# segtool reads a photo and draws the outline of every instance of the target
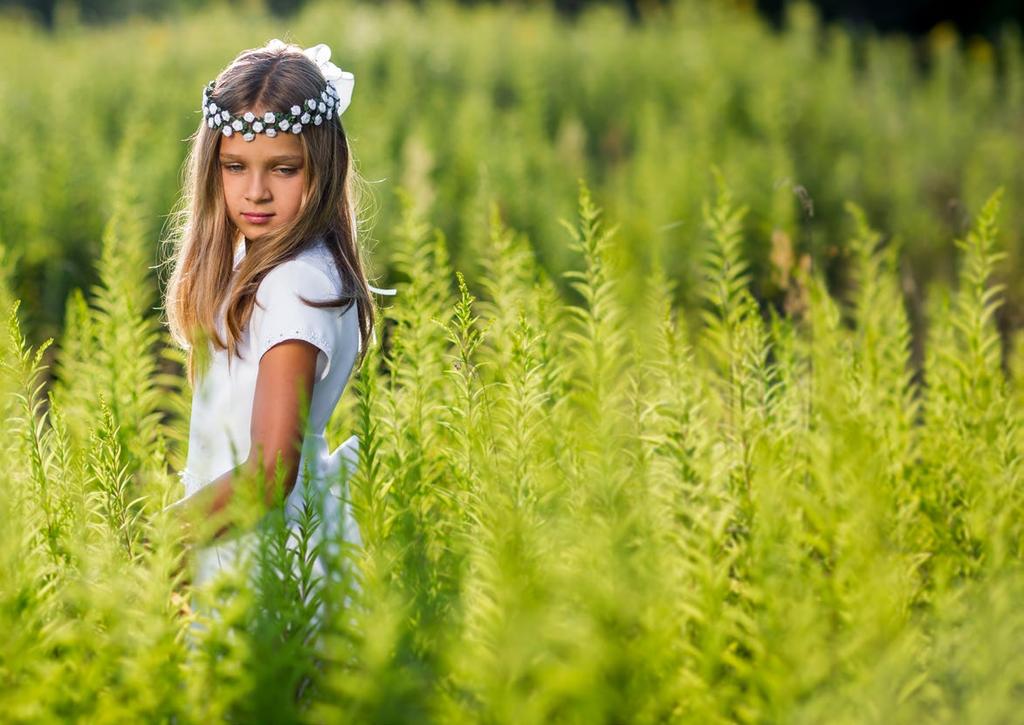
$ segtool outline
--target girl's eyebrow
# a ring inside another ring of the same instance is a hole
[[[286,161],[297,162],[302,160],[302,156],[292,155],[281,155],[279,156],[270,157],[266,160],[273,163]],[[233,154],[225,154],[227,153],[219,155],[221,160],[244,160],[243,157]]]

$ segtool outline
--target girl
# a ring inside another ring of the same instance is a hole
[[[203,90],[203,122],[193,137],[182,204],[171,238],[173,250],[165,304],[171,335],[188,351],[187,376],[194,389],[186,467],[180,474],[186,495],[172,506],[197,549],[193,583],[203,582],[234,561],[255,535],[225,517],[229,506],[259,482],[261,503],[274,506],[278,482],[283,488],[286,521],[294,531],[307,489],[321,493],[330,484],[330,495],[323,496],[323,518],[310,543],[341,538],[362,544],[347,499],[337,482],[357,462],[358,440],[355,435],[330,452],[324,428],[372,334],[375,314],[370,292],[394,294],[368,285],[357,239],[351,152],[339,117],[349,105],[355,78],[329,61],[330,48],[323,43],[304,50],[274,39],[263,48],[244,51]],[[314,560],[315,573],[324,576],[323,559]],[[198,533],[212,519],[222,526]]]

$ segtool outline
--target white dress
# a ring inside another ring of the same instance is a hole
[[[289,547],[297,551],[298,522],[306,487],[324,492],[322,524],[314,529],[309,548],[326,536],[334,543],[339,537],[360,547],[363,543],[349,503],[347,476],[358,462],[358,438],[354,435],[331,451],[324,435],[326,425],[348,381],[361,345],[357,306],[317,308],[305,304],[297,295],[313,301],[338,298],[342,289],[341,279],[323,239],[319,237],[293,258],[278,265],[261,280],[249,324],[239,340],[240,357],[229,358],[226,350],[214,350],[210,367],[196,382],[193,395],[186,467],[179,474],[184,484],[186,497],[243,462],[249,454],[251,417],[259,359],[269,348],[287,339],[305,340],[319,348],[308,424],[296,483],[286,500],[286,518],[290,533]],[[197,549],[193,585],[202,584],[236,561],[242,546],[251,549],[258,534],[250,532],[230,541]],[[317,557],[309,564],[317,577],[325,577],[324,559]],[[242,242],[235,253],[233,269],[237,269],[246,252]],[[223,308],[216,324],[224,335]],[[336,542],[328,551],[337,554]],[[296,575],[301,564],[295,559]]]

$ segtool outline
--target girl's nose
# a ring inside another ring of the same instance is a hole
[[[259,172],[255,172],[250,177],[250,183],[247,190],[246,199],[249,201],[257,201],[262,200],[269,196],[269,188],[265,181],[264,175]]]

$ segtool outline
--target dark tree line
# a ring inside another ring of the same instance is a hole
[[[992,35],[1008,20],[1024,25],[1024,0],[980,0],[976,2],[944,3],[927,0],[812,0],[827,22],[840,21],[852,26],[870,28],[885,32],[900,32],[916,35],[925,33],[941,21],[953,22],[963,35],[977,34]],[[0,0],[0,9],[16,7],[26,11],[46,27],[53,27],[59,2],[69,3],[76,9],[81,20],[88,23],[100,23],[119,19],[132,14],[141,14],[157,17],[182,13],[207,4],[212,0]],[[672,4],[672,0],[517,0],[521,2],[550,2],[560,14],[572,18],[591,5],[601,4],[621,7],[625,15],[635,22],[641,22],[649,12]],[[300,10],[307,0],[263,0],[267,9],[275,15],[286,17]],[[783,22],[787,0],[757,0],[757,8],[776,24]],[[461,0],[465,4],[495,3],[502,0]],[[427,0],[412,0],[418,5]],[[219,0],[232,5],[233,0]]]
[[[850,26],[870,28],[883,32],[898,32],[914,35],[924,34],[941,22],[952,22],[962,35],[996,35],[1001,26],[1008,22],[1024,23],[1024,0],[984,0],[949,3],[926,0],[812,0],[826,22],[842,22]],[[758,0],[759,10],[777,24],[783,19],[786,0]]]

